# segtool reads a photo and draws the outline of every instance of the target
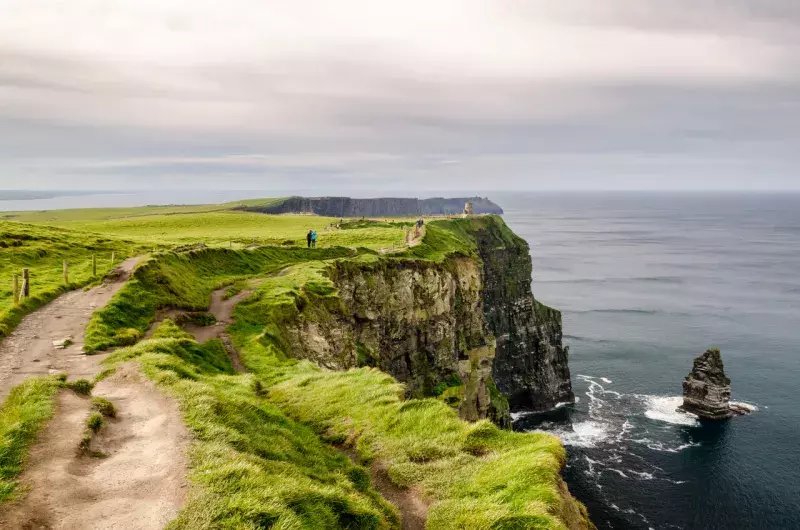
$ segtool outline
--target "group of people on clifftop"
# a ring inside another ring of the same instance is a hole
[[[317,232],[314,230],[310,230],[307,234],[307,244],[308,248],[316,248],[317,236]]]

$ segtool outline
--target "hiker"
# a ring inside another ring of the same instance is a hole
[[[311,234],[311,246],[312,248],[316,248],[317,235],[316,231],[312,231]]]
[[[313,231],[311,230],[309,230],[307,234],[307,244],[308,248],[311,248],[312,244]]]

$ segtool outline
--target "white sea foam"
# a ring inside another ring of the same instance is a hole
[[[758,411],[758,407],[755,405],[743,402],[736,402],[730,401],[730,405],[739,407],[747,410],[751,412],[753,412]]]
[[[611,384],[612,382],[613,381],[609,379],[604,377],[599,378],[605,383],[607,384]]]
[[[608,426],[594,421],[586,421],[573,424],[571,430],[558,430],[554,432],[561,439],[563,444],[568,446],[587,447],[594,447],[601,442],[608,438]]]
[[[651,419],[665,422],[677,425],[698,426],[699,424],[697,417],[693,414],[678,411],[677,408],[682,402],[682,397],[678,396],[645,396],[647,409],[645,412],[645,416]]]

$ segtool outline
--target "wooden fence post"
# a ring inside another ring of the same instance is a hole
[[[69,284],[68,273],[68,264],[67,260],[63,260],[62,266],[63,278],[64,284],[67,285]]]
[[[30,282],[29,269],[25,267],[22,272],[23,281],[22,286],[22,298],[28,298],[30,295]]]
[[[13,276],[13,293],[14,305],[18,305],[20,298],[19,279],[19,275],[15,274]]]
[[[92,275],[93,277],[97,275],[97,267],[96,256],[94,253],[92,256]]]
[[[111,256],[111,260],[112,266],[115,262],[115,253],[116,252],[112,251]]]

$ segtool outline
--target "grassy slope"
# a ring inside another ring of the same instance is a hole
[[[166,321],[157,331],[159,337],[116,352],[104,362],[111,365],[134,359],[140,362],[145,374],[178,400],[187,423],[196,439],[190,450],[190,479],[193,484],[188,503],[168,528],[177,529],[216,528],[255,529],[259,528],[358,529],[398,528],[398,519],[394,510],[370,486],[369,476],[363,468],[351,464],[348,458],[321,442],[311,429],[289,418],[277,407],[267,401],[253,375],[234,375],[221,343],[214,341],[199,345]]]
[[[470,424],[459,419],[454,411],[439,400],[430,399],[403,401],[403,387],[389,376],[373,369],[365,368],[343,372],[323,371],[310,363],[289,360],[283,348],[280,331],[282,320],[295,318],[308,305],[338,304],[332,285],[321,272],[325,265],[312,263],[295,266],[286,274],[264,280],[253,297],[239,304],[235,312],[236,322],[230,331],[248,369],[261,378],[270,389],[269,398],[295,418],[309,424],[328,441],[353,445],[364,462],[377,459],[387,466],[393,483],[404,487],[415,486],[433,503],[429,513],[429,528],[487,528],[507,525],[514,528],[559,528],[564,526],[557,515],[569,510],[560,491],[559,472],[566,455],[557,438],[541,433],[515,433],[501,430],[486,421]]]
[[[231,250],[223,248],[197,250],[184,253],[163,253],[138,268],[131,279],[106,307],[96,312],[87,326],[84,349],[89,352],[105,349],[109,347],[129,344],[145,331],[155,316],[156,310],[163,307],[173,307],[194,310],[207,309],[212,290],[234,283],[238,279],[273,273],[290,264],[311,259],[326,259],[351,255],[356,251],[340,247],[324,249],[263,247],[253,250]]]
[[[55,396],[62,383],[58,378],[53,376],[28,379],[13,389],[0,407],[0,504],[14,497],[20,484],[16,480],[20,473],[29,448],[33,443],[44,422],[52,416],[55,406]]]
[[[97,256],[97,277],[101,277],[125,258],[145,252],[147,246],[112,236],[11,222],[0,221],[0,338],[8,334],[18,323],[25,314],[51,300],[63,292],[90,283],[93,279],[91,272],[91,258],[93,254]],[[21,287],[21,268],[30,268],[31,298],[24,300],[20,306],[13,307],[12,274],[19,274]],[[62,262],[65,258],[69,263],[69,285],[63,285]],[[110,262],[112,250],[115,254],[116,264]]]

